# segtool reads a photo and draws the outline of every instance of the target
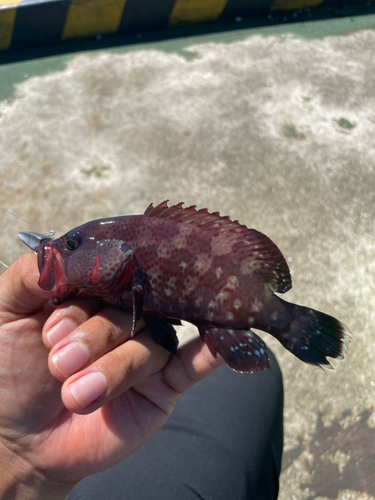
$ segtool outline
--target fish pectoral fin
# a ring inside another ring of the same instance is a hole
[[[159,344],[165,349],[173,354],[177,355],[177,351],[178,341],[175,330],[168,320],[163,318],[157,318],[152,316],[148,316],[144,315],[143,317],[145,324],[146,328],[150,334],[155,343]]]
[[[265,344],[260,337],[250,330],[238,330],[219,328],[206,328],[200,330],[201,338],[207,345],[211,353],[215,358],[218,352],[224,359],[227,365],[234,370],[242,372],[257,372],[270,368],[267,349]]]
[[[141,318],[143,310],[143,296],[142,294],[143,290],[141,285],[137,285],[132,287],[133,314],[131,337],[135,336],[135,330],[138,320]]]

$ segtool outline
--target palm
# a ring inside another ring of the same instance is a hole
[[[21,460],[53,480],[73,484],[85,476],[102,470],[124,459],[136,450],[162,426],[169,416],[179,395],[222,364],[222,359],[215,360],[199,339],[183,346],[178,355],[170,357],[165,350],[153,343],[146,331],[137,335],[133,341],[118,344],[118,348],[108,345],[84,371],[75,373],[79,375],[100,363],[102,370],[109,382],[109,396],[102,402],[82,410],[63,399],[69,392],[69,377],[64,384],[51,375],[48,364],[48,350],[43,343],[42,328],[60,313],[49,302],[49,293],[41,290],[37,285],[38,275],[35,255],[28,254],[17,261],[0,278],[0,451],[11,450],[11,455],[19,456]],[[89,335],[94,335],[94,344],[99,339],[111,339],[115,327],[127,330],[122,325],[127,319],[129,325],[129,315],[112,309],[107,315],[105,323],[95,312],[82,319],[82,301],[76,301],[75,309],[81,319],[77,322],[77,326],[89,325],[86,341]],[[114,373],[118,380],[112,381]],[[130,370],[124,371],[124,364]],[[72,335],[67,335],[68,342]]]
[[[53,474],[54,478],[63,479],[65,475],[72,481],[106,468],[129,455],[139,447],[164,424],[173,408],[176,395],[164,382],[161,372],[151,375],[119,397],[90,415],[78,415],[67,410],[61,400],[61,383],[54,379],[48,370],[47,359],[48,351],[42,343],[41,328],[51,310],[47,309],[28,319],[22,319],[12,323],[2,330],[0,341],[0,351],[7,347],[7,356],[2,361],[2,369],[0,375],[0,407],[6,409],[0,416],[1,434],[7,439],[18,440],[23,456],[34,465]]]

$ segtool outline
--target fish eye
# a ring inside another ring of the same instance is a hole
[[[75,234],[68,235],[65,240],[65,245],[67,249],[71,251],[77,249],[80,244],[82,241],[81,236],[78,234],[80,233],[73,233]]]

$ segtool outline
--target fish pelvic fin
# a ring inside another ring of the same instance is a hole
[[[176,331],[168,320],[163,318],[157,318],[152,316],[144,315],[143,317],[145,324],[146,328],[150,334],[155,343],[159,344],[165,349],[171,353],[177,355],[178,340],[177,338]]]
[[[250,330],[237,330],[211,327],[209,328],[200,329],[200,334],[202,339],[207,345],[212,355],[217,358],[217,352],[223,357],[227,365],[233,370],[243,372],[258,372],[270,368],[267,349],[265,344],[260,337]]]
[[[333,317],[326,314],[306,307],[290,304],[283,302],[292,312],[292,316],[286,327],[280,329],[272,328],[267,330],[280,341],[282,345],[302,361],[319,367],[323,369],[328,368],[333,369],[331,363],[327,360],[327,356],[332,358],[343,359],[347,351],[352,335],[348,328],[342,323]]]

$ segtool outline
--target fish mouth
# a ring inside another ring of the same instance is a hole
[[[59,251],[53,247],[54,240],[48,236],[38,233],[25,231],[18,233],[19,239],[32,250],[37,253],[38,258],[39,278],[38,284],[41,289],[51,291],[53,296],[53,301],[56,305],[68,297],[67,296],[72,294],[66,283],[66,276],[64,270],[63,260]]]
[[[64,269],[63,262],[60,252],[55,248],[53,246],[53,240],[49,239],[39,246],[37,251],[38,257],[38,266],[40,275],[38,285],[44,290],[50,290],[53,295],[53,302],[56,304],[60,303],[70,295],[70,291],[66,283],[66,277]]]

